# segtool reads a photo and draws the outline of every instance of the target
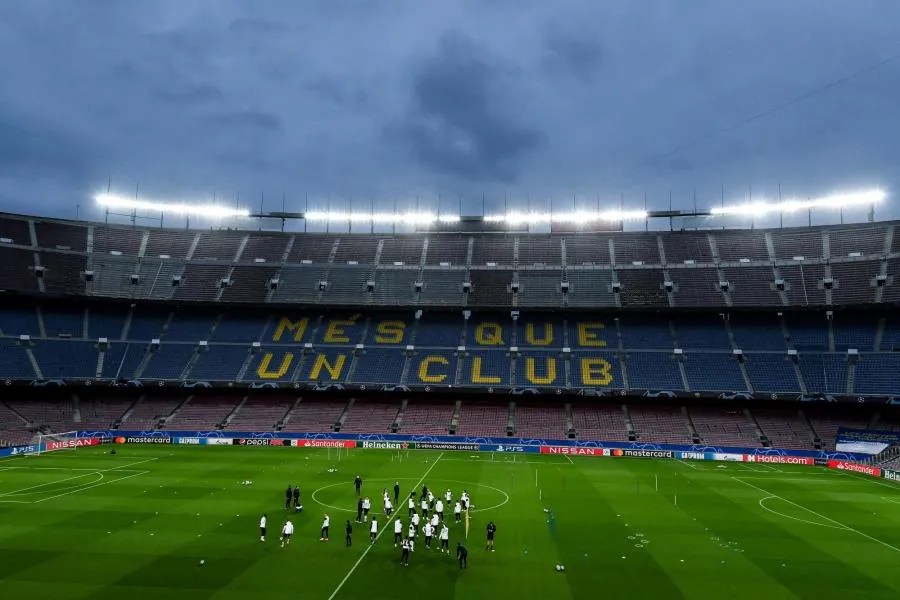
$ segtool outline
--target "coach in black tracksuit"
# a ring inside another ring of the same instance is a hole
[[[345,529],[345,545],[349,548],[352,544],[352,538],[353,528],[349,520],[347,519]]]
[[[362,522],[363,506],[363,499],[359,497],[357,505],[357,516],[356,521],[358,522]]]
[[[290,510],[293,496],[293,488],[289,485],[285,493],[285,510]]]
[[[457,543],[457,558],[459,562],[460,569],[467,568],[467,557],[468,551],[461,543]]]
[[[393,489],[394,495],[394,503],[395,505],[399,503],[399,499],[400,489],[399,482],[395,482]]]

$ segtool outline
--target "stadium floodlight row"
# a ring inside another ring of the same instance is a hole
[[[895,222],[794,229],[544,235],[421,234],[389,236],[361,234],[300,234],[123,227],[7,216],[0,219],[0,290],[43,295],[254,304],[394,307],[599,308],[715,308],[845,306],[900,303],[900,233]]]

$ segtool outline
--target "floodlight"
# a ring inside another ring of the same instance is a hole
[[[854,193],[838,194],[804,200],[798,199],[791,199],[779,202],[771,202],[761,201],[744,204],[721,207],[715,207],[710,210],[713,215],[741,215],[758,217],[773,213],[793,212],[817,208],[836,209],[880,203],[886,198],[886,193],[880,189]]]
[[[210,218],[246,217],[250,216],[249,210],[233,208],[210,204],[195,204],[160,202],[149,201],[122,197],[110,194],[101,194],[95,197],[98,204],[108,208],[120,210],[144,210],[167,213],[175,213],[183,215],[195,215]]]

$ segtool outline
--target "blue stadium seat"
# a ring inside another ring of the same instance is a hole
[[[745,351],[760,350],[786,351],[787,347],[778,316],[772,313],[764,315],[757,315],[735,314],[731,315],[729,323],[738,348]]]
[[[180,380],[182,373],[195,351],[195,344],[163,343],[152,355],[145,368],[142,375],[143,379]]]
[[[643,389],[665,391],[680,391],[685,389],[677,364],[671,352],[647,352],[629,351],[627,357],[627,367],[629,384],[631,389]]]
[[[55,308],[53,309],[42,309],[42,317],[46,333],[48,337],[55,337],[61,335],[71,336],[73,338],[84,338],[84,309],[65,309]]]
[[[679,347],[688,350],[729,350],[731,346],[727,331],[722,319],[716,315],[704,316],[679,315],[673,322]]]
[[[36,379],[36,375],[26,353],[24,348],[15,339],[0,338],[0,354],[3,358],[0,361],[0,377],[7,378],[30,380]]]
[[[248,344],[255,341],[259,341],[266,326],[267,315],[243,315],[239,313],[225,313],[211,336],[211,341],[228,342],[242,342]]]
[[[462,315],[433,313],[424,313],[419,323],[415,339],[416,347],[432,347],[457,348],[462,342],[462,330],[464,321]]]
[[[625,349],[673,349],[674,345],[669,328],[669,318],[647,315],[639,317],[630,316],[621,318],[619,325]]]
[[[846,356],[834,354],[800,353],[800,368],[809,393],[838,394],[845,394],[847,389],[848,366]]]
[[[806,315],[792,314],[787,317],[791,346],[801,352],[805,351],[824,352],[828,350],[828,341],[827,322],[824,315]]]
[[[685,372],[691,391],[747,391],[747,385],[740,371],[739,363],[730,353],[714,352],[691,352],[685,354],[684,363]]]
[[[745,353],[745,368],[753,386],[754,391],[772,393],[800,393],[800,387],[793,364],[786,353]]]
[[[406,356],[401,348],[388,349],[368,347],[364,353],[356,358],[356,362],[352,380],[355,383],[392,384],[399,384],[406,360]]]
[[[856,349],[860,352],[868,352],[874,350],[875,340],[878,321],[878,316],[856,315],[851,319],[844,315],[839,313],[832,322],[832,326],[834,341],[834,350],[841,353],[851,348]]]
[[[240,369],[248,355],[249,347],[244,345],[209,344],[206,351],[201,352],[188,377],[190,380],[205,381],[232,381],[237,379]]]
[[[88,330],[89,334],[88,337],[94,340],[104,337],[111,341],[120,340],[122,336],[127,316],[127,309],[123,308],[118,309],[109,307],[96,307],[89,310]]]
[[[93,342],[62,340],[39,340],[32,349],[34,355],[43,374],[46,379],[95,379],[98,356],[97,344]]]
[[[879,394],[894,395],[898,394],[900,375],[900,354],[877,354],[869,353],[860,355],[860,360],[855,369],[854,382],[854,392],[860,394]]]
[[[137,307],[134,311],[127,335],[127,340],[148,341],[160,338],[164,326],[169,317],[171,311],[160,308]]]
[[[36,310],[33,308],[7,308],[0,310],[0,331],[4,335],[10,336],[29,335],[33,337],[39,336],[39,327]]]
[[[209,340],[212,328],[218,316],[217,311],[176,311],[166,330],[162,335],[162,339],[168,341],[191,342],[195,343],[199,341]]]

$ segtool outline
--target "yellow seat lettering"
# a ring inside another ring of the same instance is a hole
[[[582,358],[580,361],[582,381],[584,385],[599,386],[608,386],[613,380],[612,365],[606,359],[600,358]]]
[[[268,380],[279,379],[287,373],[293,361],[293,353],[286,353],[283,357],[279,366],[275,371],[269,371],[270,365],[273,358],[273,353],[269,352],[264,354],[256,371],[259,378]]]
[[[577,328],[579,345],[582,347],[607,347],[607,342],[600,337],[599,331],[605,328],[604,323],[594,322],[578,323]]]
[[[448,366],[450,362],[446,357],[440,356],[427,356],[420,362],[418,370],[418,377],[421,382],[426,383],[440,383],[446,380],[448,376],[447,373],[433,372],[430,367],[439,365],[444,367]]]
[[[303,318],[298,321],[294,321],[283,316],[279,321],[275,331],[272,337],[272,341],[279,342],[286,332],[291,332],[293,341],[300,343],[307,329],[309,321],[308,318]]]
[[[477,324],[475,331],[475,340],[478,345],[488,346],[504,344],[502,337],[502,327],[497,323],[486,322]]]
[[[403,340],[405,331],[406,323],[402,321],[383,321],[378,323],[374,339],[377,344],[400,344]]]
[[[537,358],[528,356],[525,360],[525,379],[530,383],[537,385],[551,385],[555,383],[557,375],[556,366],[556,358],[548,356],[544,358],[545,362],[543,370],[544,375],[538,375],[536,367]]]
[[[532,323],[526,323],[526,340],[529,345],[536,346],[548,346],[552,344],[554,336],[553,324],[549,322],[545,322],[543,325],[543,333],[541,338],[537,337],[536,326]]]
[[[356,325],[357,318],[355,316],[349,319],[337,319],[329,321],[323,337],[323,343],[329,343],[342,344],[350,343],[350,339],[346,332],[346,328]]]
[[[338,354],[335,358],[333,363],[330,363],[328,357],[324,354],[318,354],[310,371],[309,379],[312,381],[318,381],[323,370],[326,371],[331,381],[339,380],[344,366],[346,362],[346,354]]]
[[[471,379],[473,383],[490,384],[501,384],[501,377],[499,376],[486,375],[482,374],[483,357],[472,357],[472,364]]]

